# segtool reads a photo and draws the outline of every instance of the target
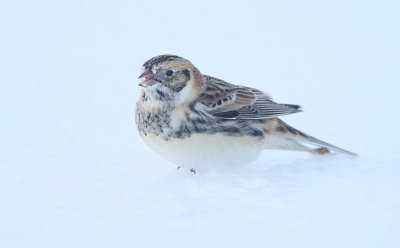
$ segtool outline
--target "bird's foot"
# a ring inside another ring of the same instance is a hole
[[[194,174],[196,174],[196,170],[194,168],[190,168],[190,172]],[[177,172],[179,172],[182,167],[180,166],[177,167]]]

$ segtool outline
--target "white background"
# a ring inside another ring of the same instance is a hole
[[[308,1],[261,1],[227,2],[205,1],[195,3],[188,1],[5,1],[0,2],[0,124],[0,247],[334,247],[400,247],[400,213],[399,114],[400,22],[398,1]],[[246,167],[220,174],[178,174],[175,167],[149,150],[140,139],[133,121],[135,102],[139,92],[137,77],[144,62],[151,57],[164,53],[176,54],[191,60],[202,72],[234,83],[255,87],[271,94],[277,102],[303,105],[305,112],[281,118],[297,128],[316,137],[359,154],[355,160],[342,155],[318,157],[294,152],[265,151],[256,162]]]

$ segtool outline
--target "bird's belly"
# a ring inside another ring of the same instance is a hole
[[[263,148],[262,140],[256,137],[246,136],[227,136],[220,134],[193,134],[189,137],[183,139],[173,138],[165,140],[160,137],[153,134],[142,135],[142,137],[145,143],[154,151],[164,158],[177,165],[182,167],[193,168],[197,171],[213,171],[222,170],[247,164],[255,160]]]

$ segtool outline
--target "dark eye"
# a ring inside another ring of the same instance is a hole
[[[171,70],[167,70],[166,73],[167,76],[172,76],[174,72]]]

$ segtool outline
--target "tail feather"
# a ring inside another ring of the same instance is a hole
[[[311,136],[307,135],[304,135],[307,137],[302,136],[302,138],[300,138],[299,142],[302,142],[323,147],[342,153],[354,156],[358,156],[358,155],[354,153],[338,147],[323,141],[315,138]]]
[[[278,123],[277,130],[286,132],[287,133],[295,140],[300,143],[304,143],[316,146],[327,148],[331,150],[345,154],[354,156],[358,156],[358,155],[354,153],[338,147],[318,139],[304,133],[290,126],[284,122],[279,119],[278,118]]]

